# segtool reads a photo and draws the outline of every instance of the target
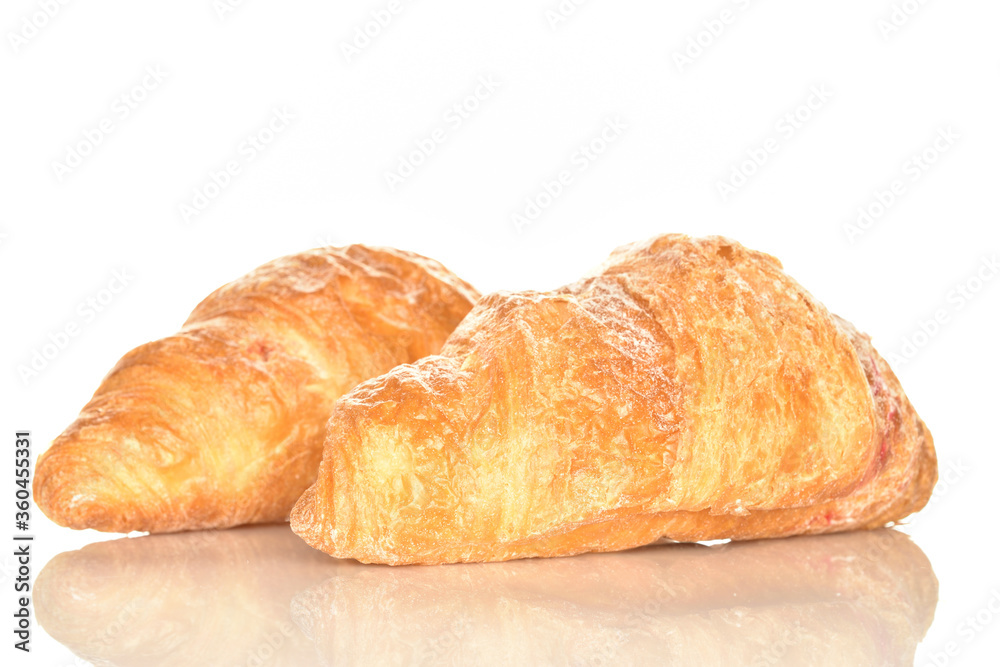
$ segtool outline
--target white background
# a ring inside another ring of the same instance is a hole
[[[1000,279],[987,280],[971,300],[955,296],[1000,249],[996,189],[1000,125],[998,3],[985,1],[904,3],[912,15],[896,13],[890,0],[808,3],[786,0],[687,2],[589,0],[556,25],[545,13],[559,2],[412,0],[349,62],[343,48],[386,2],[245,2],[223,13],[212,0],[152,4],[109,0],[67,3],[45,21],[35,1],[6,0],[0,13],[0,132],[0,260],[4,317],[2,431],[13,449],[14,429],[32,429],[36,454],[72,420],[106,372],[127,349],[175,331],[201,297],[267,260],[318,245],[360,242],[408,248],[436,258],[483,291],[548,288],[572,281],[620,244],[665,232],[725,235],[781,258],[788,272],[833,310],[869,333],[882,354],[899,354],[939,309],[946,319],[895,372],[936,439],[942,470],[958,469],[909,530],[931,561],[941,585],[935,622],[917,656],[920,665],[951,640],[962,649],[948,664],[984,664],[1000,650],[1000,618],[966,643],[955,628],[1000,589],[996,563],[997,386]],[[35,511],[36,574],[53,554],[108,536],[59,529]],[[203,211],[186,222],[180,208],[233,158],[242,170]],[[573,181],[540,215],[519,231],[511,219],[563,169]],[[384,177],[440,126],[445,141],[394,191]],[[898,178],[905,189],[876,221],[852,239],[845,228]],[[296,117],[251,161],[239,146],[267,124],[276,108]],[[35,376],[24,379],[20,368],[71,322],[81,329]],[[114,129],[67,175],[54,167],[107,117]],[[626,128],[581,172],[579,151],[611,118]],[[765,145],[774,149],[741,187],[724,199],[718,185]],[[475,91],[482,76],[500,83],[458,127],[445,114]],[[32,665],[66,664],[73,657],[38,628]],[[146,68],[159,68],[166,77],[122,118],[120,97],[143,83]],[[82,305],[123,269],[131,280],[92,318]],[[912,163],[948,128],[957,138],[924,171]],[[3,610],[13,607],[9,557],[4,557]],[[705,46],[685,65],[677,57],[699,38]],[[832,94],[825,102],[801,108],[820,87]],[[784,117],[799,110],[794,133]],[[713,23],[725,9],[729,24]],[[34,34],[25,21],[45,24]]]

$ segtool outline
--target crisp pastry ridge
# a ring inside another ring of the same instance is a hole
[[[285,520],[295,501],[315,478],[322,451],[324,427],[336,398],[364,380],[437,351],[478,297],[475,290],[434,260],[401,250],[354,245],[342,248],[321,248],[277,259],[220,288],[201,302],[177,334],[139,346],[124,356],[108,374],[79,416],[37,460],[33,497],[46,516],[64,526],[116,532],[168,532]]]
[[[892,372],[864,334],[830,312],[783,271],[779,260],[721,237],[697,239],[671,234],[618,248],[602,266],[574,284],[549,292],[494,293],[481,299],[448,340],[441,353],[364,382],[337,402],[330,421],[319,477],[292,510],[292,528],[310,544],[334,556],[390,564],[490,561],[627,549],[665,538],[681,541],[777,537],[879,527],[902,519],[926,504],[937,476],[933,441]]]

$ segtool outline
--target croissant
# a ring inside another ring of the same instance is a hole
[[[33,497],[46,516],[64,526],[116,532],[169,532],[285,520],[296,499],[314,481],[322,453],[324,426],[335,400],[359,382],[437,351],[479,295],[436,261],[409,252],[355,245],[344,248],[322,248],[278,259],[217,290],[198,305],[178,334],[133,349],[110,371],[79,416],[38,459]]]
[[[580,281],[551,292],[496,293],[481,299],[444,345],[442,352],[363,383],[337,402],[330,421],[318,479],[296,504],[291,516],[293,530],[313,546],[335,556],[388,564],[490,561],[628,549],[664,538],[680,541],[738,540],[872,528],[900,520],[926,504],[937,477],[932,437],[904,395],[898,380],[864,335],[828,311],[784,272],[777,259],[725,239],[667,235],[617,249],[603,266]]]

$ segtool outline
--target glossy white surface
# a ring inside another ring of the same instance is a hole
[[[938,583],[924,554],[902,532],[886,531],[713,546],[663,544],[621,553],[503,563],[391,568],[330,559],[308,548],[284,525],[226,531],[143,537],[99,543],[55,557],[36,582],[36,607],[44,631],[82,658],[98,664],[131,665],[233,664],[602,665],[616,664],[713,665],[908,665],[934,615]]]

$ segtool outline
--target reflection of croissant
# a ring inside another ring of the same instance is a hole
[[[900,519],[924,506],[937,475],[932,441],[885,362],[850,324],[834,316],[783,272],[778,260],[721,238],[697,240],[670,235],[618,249],[599,271],[570,286],[549,293],[499,293],[483,298],[450,338],[440,355],[399,367],[354,389],[334,409],[319,477],[292,511],[293,528],[314,546],[336,556],[393,564],[491,560],[625,549],[666,537],[679,540],[742,539],[875,527]]]
[[[121,539],[87,545],[83,549],[58,555],[46,565],[35,584],[35,610],[44,630],[79,656],[98,665],[260,665],[301,667],[315,662],[313,645],[291,622],[289,604],[295,593],[325,580],[337,570],[335,561],[309,548],[284,525],[277,525]]]
[[[721,545],[659,545],[618,554],[593,554],[570,559],[530,560],[439,568],[375,568],[358,565],[295,597],[292,604],[293,618],[330,664],[441,664],[682,665],[912,665],[916,646],[931,624],[937,600],[937,581],[924,554],[903,534],[888,530]]]
[[[283,520],[302,491],[314,480],[322,448],[323,428],[335,400],[354,385],[398,365],[436,352],[478,296],[473,289],[435,262],[412,253],[356,246],[318,249],[277,260],[214,292],[197,307],[178,334],[141,346],[126,355],[108,375],[81,414],[38,461],[34,497],[44,513],[62,526],[121,532],[137,530],[161,532]]]

